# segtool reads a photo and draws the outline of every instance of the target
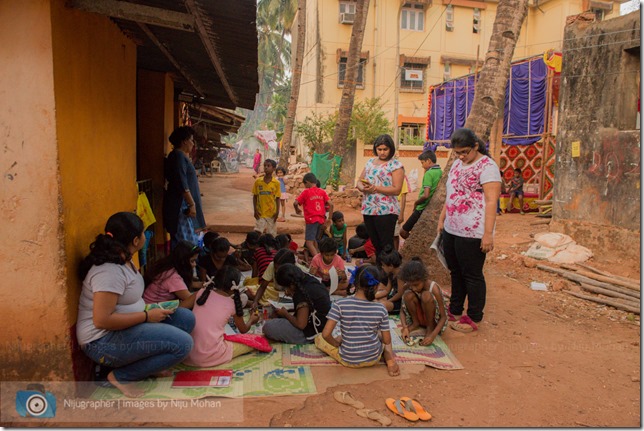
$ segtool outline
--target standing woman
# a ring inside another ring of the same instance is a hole
[[[164,172],[167,183],[163,201],[163,217],[165,227],[171,237],[171,249],[175,247],[181,239],[195,244],[199,243],[195,230],[206,226],[201,204],[201,195],[196,171],[190,159],[190,154],[195,145],[194,138],[195,132],[193,128],[186,126],[182,126],[174,130],[169,139],[174,148],[166,158]]]
[[[457,158],[450,169],[446,186],[446,201],[438,221],[438,232],[443,234],[444,253],[451,275],[451,296],[449,310],[457,319],[451,327],[457,331],[470,332],[477,329],[476,323],[481,322],[486,299],[486,285],[483,270],[486,254],[493,250],[493,241],[497,202],[500,196],[501,182],[498,166],[489,156],[485,148],[485,143],[469,129],[462,128],[455,131],[451,138],[451,145]],[[467,315],[461,317],[466,297],[468,301]]]
[[[186,308],[171,310],[158,308],[145,311],[144,293],[144,280],[130,258],[144,246],[145,239],[143,222],[135,213],[120,212],[111,216],[106,223],[104,234],[99,234],[90,246],[90,254],[80,263],[79,274],[83,281],[78,311],[77,328],[77,338],[83,352],[96,363],[114,368],[107,376],[107,380],[127,397],[141,397],[145,392],[133,384],[149,376],[171,376],[169,368],[181,362],[191,351],[194,344],[190,334],[195,324],[195,318],[192,312]]]
[[[377,137],[373,144],[373,152],[376,157],[369,159],[359,178],[357,188],[364,193],[361,211],[370,238],[375,248],[377,258],[387,245],[394,249],[394,232],[400,212],[400,206],[397,198],[400,193],[404,179],[404,168],[401,162],[394,158],[395,150],[394,142],[390,136],[385,134]]]

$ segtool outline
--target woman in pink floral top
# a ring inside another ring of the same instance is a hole
[[[381,252],[388,243],[393,250],[395,228],[400,212],[400,208],[397,198],[402,188],[404,177],[404,168],[401,162],[394,158],[395,152],[394,142],[390,136],[385,134],[377,137],[374,141],[373,152],[376,157],[369,159],[359,178],[357,186],[364,194],[361,211],[370,238],[376,250],[376,256],[380,256]]]
[[[446,187],[446,199],[438,223],[438,232],[442,232],[444,253],[451,275],[451,283],[452,289],[449,310],[457,319],[450,327],[461,332],[470,332],[476,329],[476,323],[481,321],[486,300],[486,284],[483,272],[486,253],[492,251],[497,202],[501,192],[501,180],[497,164],[488,156],[484,142],[468,129],[463,128],[455,131],[450,139],[453,151],[458,159],[453,164],[449,172]],[[467,315],[461,317],[466,297],[468,301]]]

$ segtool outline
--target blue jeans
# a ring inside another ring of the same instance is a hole
[[[191,310],[184,308],[177,308],[174,313],[170,315],[161,323],[142,323],[123,330],[112,331],[101,338],[86,344],[83,348],[84,353],[91,359],[99,364],[114,368],[113,372],[116,379],[124,383],[141,380],[151,375],[167,369],[181,362],[190,352],[193,346],[193,340],[190,334],[195,326],[195,317]]]

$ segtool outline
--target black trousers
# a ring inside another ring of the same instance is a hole
[[[486,255],[480,250],[481,239],[460,237],[449,233],[443,230],[443,239],[444,255],[451,274],[451,284],[452,290],[449,308],[451,313],[455,315],[462,315],[466,298],[468,302],[467,315],[475,322],[482,321],[486,298],[486,284],[483,271]]]
[[[414,209],[412,213],[405,222],[401,228],[410,233],[422,214],[423,210],[418,210]]]
[[[378,263],[380,254],[387,244],[389,244],[393,251],[394,241],[394,233],[396,224],[399,216],[395,214],[389,214],[387,215],[381,215],[377,216],[363,215],[364,222],[366,226],[368,234],[376,250],[376,258]]]

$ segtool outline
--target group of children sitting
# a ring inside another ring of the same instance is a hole
[[[194,347],[184,362],[191,366],[208,367],[227,363],[235,357],[253,351],[252,347],[225,339],[226,325],[230,324],[243,334],[260,321],[260,307],[273,310],[262,326],[263,333],[268,339],[293,344],[314,343],[320,349],[346,367],[363,367],[373,365],[382,359],[386,362],[389,374],[394,376],[400,373],[392,348],[388,314],[401,313],[402,339],[411,343],[417,336],[421,345],[429,345],[447,326],[447,310],[440,288],[430,280],[424,265],[417,257],[403,264],[401,255],[393,249],[383,250],[376,265],[376,259],[357,265],[347,273],[343,256],[367,249],[368,240],[362,238],[346,240],[347,228],[341,213],[335,212],[330,237],[323,237],[315,244],[318,251],[306,264],[289,235],[274,235],[250,232],[242,244],[234,246],[225,238],[213,232],[205,234],[203,248],[181,241],[168,256],[154,263],[145,274],[144,302],[151,303],[178,299],[181,307],[192,309],[196,320],[192,334]],[[291,297],[294,310],[290,311],[283,307],[272,308],[269,301],[279,301],[281,296]],[[340,326],[341,336],[335,338],[333,334],[336,325]],[[251,271],[251,277],[245,280],[242,272]],[[244,318],[244,307],[249,308],[248,318]],[[357,240],[363,241],[362,245],[355,247]]]

